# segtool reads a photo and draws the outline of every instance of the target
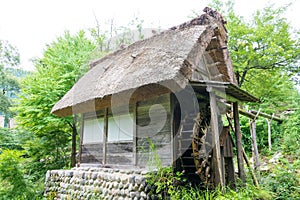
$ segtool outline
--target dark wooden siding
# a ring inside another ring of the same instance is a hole
[[[82,145],[81,159],[81,163],[93,163],[102,164],[103,154],[103,144],[101,143],[98,143],[94,144],[86,144]]]
[[[108,164],[129,165],[132,165],[133,163],[133,143],[132,141],[128,141],[128,142],[109,143],[107,143],[107,147],[106,162]]]
[[[138,102],[137,107],[137,161],[137,165],[143,167],[154,164],[155,157],[160,159],[164,166],[171,164],[171,132],[170,99],[170,94],[166,94],[155,98],[140,102]],[[156,104],[160,106],[156,106],[156,109],[151,114],[151,119],[149,113],[151,106]],[[159,109],[161,105],[165,109]],[[155,147],[151,149],[151,145]]]

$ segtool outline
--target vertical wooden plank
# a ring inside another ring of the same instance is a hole
[[[241,182],[245,183],[246,179],[244,168],[243,155],[242,141],[242,137],[239,120],[239,115],[238,104],[239,103],[235,102],[233,104],[233,110],[234,124],[236,141],[237,155],[238,166],[239,178],[243,181]]]
[[[227,184],[225,180],[225,165],[224,152],[224,148],[226,147],[220,147],[221,159],[221,167],[222,177],[222,181],[224,185]]]
[[[213,163],[215,175],[215,184],[216,186],[220,185],[222,188],[223,190],[224,184],[223,179],[224,181],[224,175],[222,172],[222,165],[220,147],[219,136],[218,117],[217,112],[218,114],[218,109],[216,101],[216,97],[211,86],[210,88],[208,85],[207,90],[209,93],[210,98],[211,118],[212,141],[213,151]]]
[[[176,163],[176,153],[177,147],[175,139],[176,139],[175,127],[174,123],[175,105],[175,95],[172,93],[170,93],[170,112],[171,124],[170,122],[171,130],[171,146],[171,160],[173,168],[174,169],[176,169],[177,168]]]
[[[82,160],[82,149],[83,139],[84,123],[84,114],[81,114],[81,118],[80,129],[80,141],[79,152],[78,163],[80,166],[80,164]]]
[[[257,144],[256,133],[256,122],[254,119],[250,124],[250,130],[252,141],[252,152],[254,160],[254,167],[256,170],[259,169],[260,164],[259,160],[259,156]]]
[[[269,151],[273,150],[272,149],[271,134],[271,127],[272,117],[269,121],[266,117],[266,119],[268,127],[268,141]]]
[[[234,166],[233,157],[227,157],[226,159],[225,157],[225,161],[227,166],[227,182],[226,185],[227,183],[230,187],[231,188],[235,188],[235,173]]]
[[[133,165],[136,166],[137,166],[137,152],[138,154],[137,149],[137,113],[138,115],[137,110],[137,102],[135,102],[133,106]]]
[[[108,108],[105,108],[104,113],[104,124],[103,139],[103,157],[102,164],[104,165],[106,164],[106,160],[107,154],[106,156],[107,145],[107,141],[108,125]]]

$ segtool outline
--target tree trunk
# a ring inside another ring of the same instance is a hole
[[[72,143],[71,158],[71,167],[75,167],[76,163],[76,142],[77,130],[76,126],[77,122],[77,115],[74,115],[73,119],[72,130]]]

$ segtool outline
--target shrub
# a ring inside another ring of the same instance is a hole
[[[300,186],[299,167],[299,163],[297,162],[293,163],[295,164],[290,164],[288,160],[284,158],[282,158],[279,163],[273,166],[270,173],[266,176],[265,177],[263,181],[263,186],[267,189],[273,192],[275,197],[274,199],[286,199],[284,200],[300,199]]]
[[[0,157],[0,198],[3,199],[30,199],[34,196],[32,189],[28,186],[28,182],[27,181],[24,177],[24,175],[21,164],[23,161],[22,155],[25,153],[23,151],[11,150],[2,150]]]
[[[289,116],[288,120],[284,122],[283,126],[284,130],[283,139],[283,143],[282,148],[285,153],[289,154],[300,155],[300,149],[299,151],[300,143],[300,110],[298,110],[293,113],[293,114]]]

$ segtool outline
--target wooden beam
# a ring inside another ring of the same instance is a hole
[[[275,116],[274,115],[272,119],[272,116],[273,115],[271,115],[264,113],[253,110],[251,110],[248,112],[244,110],[239,108],[238,110],[240,114],[250,118],[252,119],[256,119],[257,117],[256,115],[258,114],[259,116],[274,120],[280,123],[284,122],[282,121],[284,120]],[[226,103],[225,102],[226,107],[231,108],[231,105]]]
[[[225,93],[225,88],[224,91],[221,91],[217,89],[216,88],[215,93],[216,95],[228,101],[233,102],[237,102],[242,103],[242,102],[234,97],[229,95]]]
[[[213,163],[215,175],[215,179],[214,181],[216,186],[220,185],[223,191],[224,183],[224,178],[222,177],[226,176],[222,173],[222,166],[220,146],[219,137],[218,114],[217,116],[218,110],[216,99],[216,96],[213,91],[212,88],[213,87],[208,86],[207,89],[208,93],[209,91],[210,99],[211,119],[212,140],[213,154]]]
[[[278,121],[276,122],[282,123],[283,121],[283,119],[282,119],[278,117],[277,117],[273,115],[275,114],[271,115],[265,113],[259,112],[259,116],[260,116],[273,120]],[[251,113],[256,114],[258,113],[258,111],[252,110],[251,109]]]
[[[239,115],[238,104],[239,103],[235,102],[233,104],[233,111],[234,125],[236,141],[237,155],[238,167],[239,177],[242,181],[244,184],[246,181],[246,177],[244,169],[243,157],[242,140],[242,135],[240,127],[239,119]]]

